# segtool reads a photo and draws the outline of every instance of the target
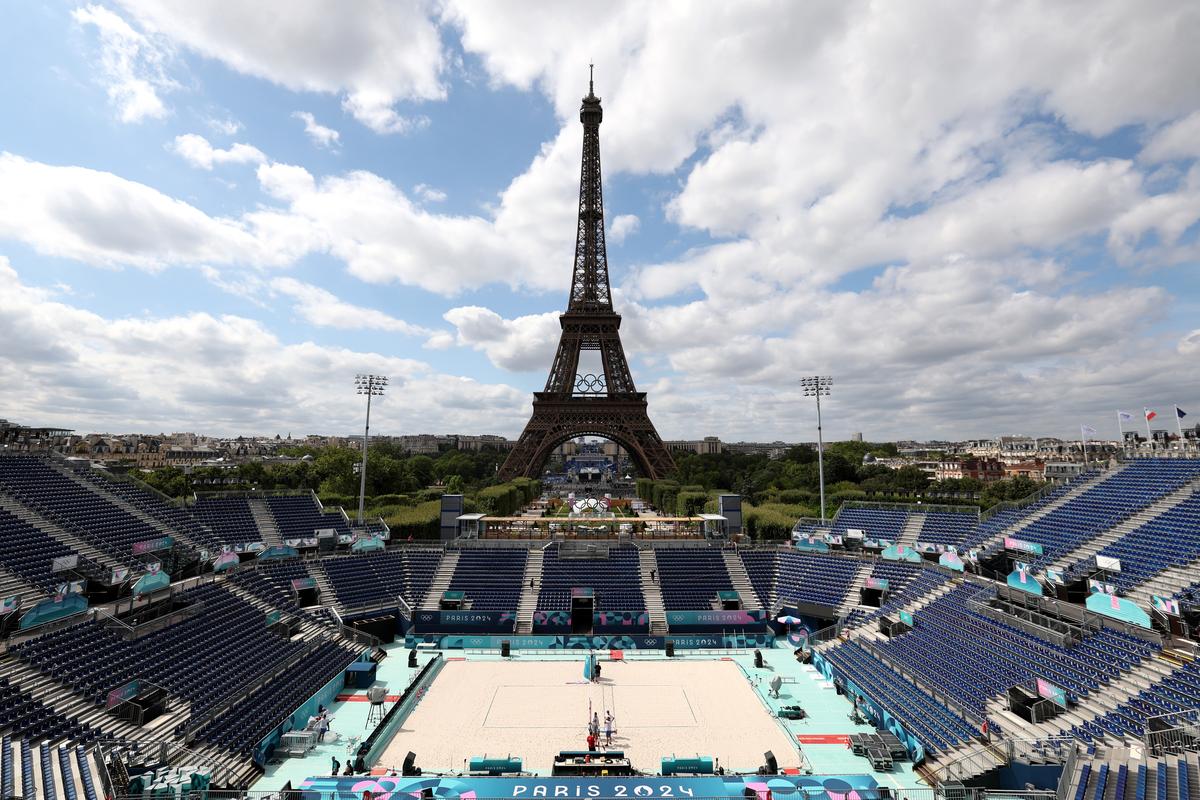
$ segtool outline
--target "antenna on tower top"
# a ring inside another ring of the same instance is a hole
[[[589,95],[592,96],[594,95],[594,64],[589,62]]]

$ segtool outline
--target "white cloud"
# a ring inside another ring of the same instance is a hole
[[[1090,204],[1135,202],[1140,177],[1125,165],[1067,164],[1045,179],[1038,175],[1061,150],[1059,135],[1039,121],[1050,116],[1081,135],[1104,135],[1120,126],[1170,121],[1200,105],[1200,84],[1184,77],[1200,72],[1200,54],[1188,41],[1200,32],[1200,8],[1177,7],[1156,15],[1120,2],[1094,3],[1085,22],[1072,7],[1038,8],[1010,4],[981,9],[931,2],[907,10],[868,4],[731,6],[696,15],[687,3],[614,4],[579,36],[579,12],[571,6],[517,9],[466,0],[451,1],[446,16],[462,30],[464,49],[479,56],[495,82],[546,91],[564,124],[560,135],[505,195],[511,215],[530,211],[540,199],[518,190],[534,185],[542,198],[577,174],[578,150],[564,144],[574,129],[586,64],[594,55],[605,112],[602,136],[606,172],[672,172],[696,155],[669,210],[681,224],[750,243],[758,269],[776,279],[829,281],[896,256],[924,255],[941,243],[966,239],[982,230],[989,243],[1014,248],[1062,244],[1082,230],[1101,228],[1123,209],[1109,207],[1093,220],[1085,218]],[[993,196],[1020,179],[1021,201],[1038,201],[1037,188],[1099,192],[1096,198],[1060,195],[1079,216],[1057,211],[1043,223],[1028,215],[1018,231],[985,220],[948,219],[928,246],[917,235],[931,223],[909,220],[978,192],[976,202],[1004,203]],[[1113,189],[1083,183],[1107,174],[1119,181]],[[694,272],[684,282],[695,286],[711,276]],[[892,241],[893,229],[913,236]]]
[[[0,384],[10,389],[5,411],[13,418],[91,430],[147,431],[196,429],[215,434],[285,432],[349,433],[360,425],[361,407],[353,393],[351,379],[357,371],[389,374],[397,401],[384,396],[372,410],[375,429],[383,433],[418,430],[517,431],[523,423],[529,401],[525,393],[501,384],[488,384],[441,372],[420,361],[305,342],[286,344],[260,322],[236,316],[199,313],[160,317],[108,318],[55,300],[47,291],[24,284],[6,258],[0,257],[0,334],[7,344],[0,352]]]
[[[343,98],[342,109],[378,134],[401,134],[427,127],[430,123],[429,117],[418,115],[409,117],[398,114],[392,106],[393,98],[385,92],[361,91]]]
[[[1178,351],[1181,355],[1200,355],[1200,329],[1195,329],[1182,338],[1179,342],[1177,347]]]
[[[97,5],[88,5],[74,10],[72,16],[78,24],[94,26],[100,39],[100,65],[109,99],[117,109],[120,121],[129,123],[166,117],[169,112],[159,94],[176,88],[177,84],[165,74],[166,53],[163,46],[137,31],[119,16],[108,9]]]
[[[204,137],[196,134],[184,134],[176,137],[170,146],[173,151],[193,166],[211,171],[214,164],[233,163],[237,164],[254,163],[264,163],[267,157],[258,149],[245,143],[236,143],[225,149],[214,148]]]
[[[490,309],[477,306],[464,306],[451,309],[442,316],[456,328],[456,343],[484,352],[492,363],[502,369],[516,372],[548,370],[558,342],[560,330],[557,312],[523,316],[508,321]],[[439,339],[439,344],[444,345],[444,340]]]
[[[265,191],[286,203],[288,218],[322,243],[322,248],[347,264],[351,275],[371,283],[399,282],[449,296],[489,283],[506,283],[512,286],[560,286],[569,279],[563,267],[562,249],[558,250],[559,259],[536,255],[539,242],[529,242],[505,224],[502,213],[496,221],[477,216],[455,216],[429,213],[390,182],[374,174],[360,171],[317,179],[302,168],[293,165],[273,164],[259,166],[258,177]]]
[[[105,266],[131,265],[154,270],[171,264],[240,263],[271,266],[290,263],[314,246],[308,231],[296,221],[268,211],[254,211],[238,219],[211,217],[195,207],[146,186],[109,173],[77,167],[62,167],[33,162],[9,153],[0,153],[0,237],[22,241],[39,252]]]
[[[1200,157],[1200,111],[1196,111],[1191,114],[1173,122],[1157,131],[1142,150],[1141,157],[1153,162],[1157,162],[1174,159],[1191,159]]]
[[[610,225],[610,229],[608,233],[608,239],[616,244],[620,244],[630,235],[636,233],[640,226],[640,219],[635,215],[629,214],[615,216]]]
[[[427,202],[444,202],[447,198],[447,194],[443,191],[423,183],[415,185],[412,192]]]
[[[234,135],[240,131],[243,127],[241,122],[231,117],[220,118],[216,117],[209,117],[204,120],[206,125],[215,133],[219,135],[230,136]]]
[[[653,385],[651,410],[664,436],[699,436],[707,430],[726,438],[774,436],[805,439],[812,435],[811,408],[785,376],[830,371],[838,380],[825,423],[834,438],[860,430],[879,439],[921,436],[972,437],[1019,431],[1065,434],[1080,419],[1107,420],[1112,404],[1133,404],[1145,397],[1200,397],[1200,374],[1185,365],[1195,347],[1185,336],[1174,351],[1147,335],[1169,307],[1169,294],[1160,288],[1117,288],[1097,292],[1072,291],[1062,265],[1030,261],[973,261],[953,257],[939,263],[890,268],[867,290],[837,292],[785,290],[751,305],[706,300],[675,306],[624,305],[623,340],[635,361],[635,378],[644,390],[657,373],[672,377]],[[646,370],[646,356],[667,358],[664,368]]]
[[[345,329],[368,329],[381,330],[415,336],[428,336],[433,333],[428,329],[391,316],[377,310],[343,302],[332,293],[319,287],[290,278],[275,278],[270,285],[273,291],[291,298],[294,302],[293,308],[302,318],[318,326]]]
[[[313,143],[320,147],[333,148],[340,144],[340,133],[336,130],[322,125],[317,122],[313,114],[309,112],[297,111],[292,114],[293,118],[301,120],[304,124],[305,132]]]
[[[366,171],[317,179],[301,166],[261,162],[256,173],[262,190],[281,205],[263,205],[236,218],[216,217],[145,185],[97,170],[43,164],[0,152],[0,237],[24,242],[40,252],[105,266],[131,265],[154,270],[172,265],[288,266],[308,253],[328,253],[344,262],[353,276],[372,283],[398,282],[448,296],[493,283],[542,288],[561,287],[570,279],[563,264],[571,230],[551,235],[541,230],[531,242],[522,225],[515,225],[501,212],[497,219],[429,213],[387,180]],[[248,155],[236,149],[210,152],[193,139],[186,139],[181,148],[199,165]]]
[[[265,79],[295,91],[311,91],[344,95],[346,110],[372,128],[384,133],[403,126],[402,119],[391,107],[399,101],[437,100],[446,96],[441,75],[447,61],[437,28],[425,4],[414,0],[399,2],[376,0],[356,4],[352,14],[337,0],[298,0],[287,5],[285,14],[275,5],[224,0],[195,0],[183,4],[162,0],[118,0],[146,30],[154,31],[204,56],[218,60],[238,72]]]

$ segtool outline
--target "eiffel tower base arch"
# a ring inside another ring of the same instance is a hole
[[[518,477],[539,477],[554,449],[567,440],[580,436],[592,435],[609,439],[624,448],[636,465],[641,476],[659,480],[675,468],[671,453],[658,435],[649,417],[644,392],[624,398],[610,396],[590,397],[549,397],[540,392],[535,394],[532,416],[497,475],[503,481]]]

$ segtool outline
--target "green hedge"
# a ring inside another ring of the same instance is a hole
[[[788,539],[795,523],[801,517],[817,516],[817,506],[811,506],[777,503],[769,503],[764,505],[743,507],[743,522],[746,533],[761,539]]]
[[[392,506],[384,506],[371,509],[374,515],[382,516],[391,530],[393,539],[403,539],[409,536],[420,539],[436,539],[440,537],[440,500],[432,500],[416,505]]]
[[[516,478],[509,482],[480,490],[474,497],[475,502],[483,513],[498,516],[511,516],[519,509],[536,499],[541,493],[541,482],[528,478]]]

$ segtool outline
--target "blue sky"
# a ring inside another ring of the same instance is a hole
[[[794,377],[817,371],[837,378],[825,425],[835,438],[860,430],[869,438],[973,437],[1012,432],[1070,435],[1082,421],[1112,428],[1113,408],[1200,407],[1200,151],[1199,10],[1186,5],[1089,4],[1086,20],[1068,4],[978,7],[917,2],[908,14],[863,3],[693,5],[440,3],[280,4],[121,2],[8,5],[0,41],[0,315],[0,415],[20,422],[112,431],[195,430],[214,433],[344,433],[357,425],[354,372],[388,372],[394,389],[380,406],[380,432],[518,433],[548,369],[570,274],[579,165],[578,103],[593,59],[606,114],[601,131],[610,270],[633,370],[664,438],[810,439],[813,412],[797,394]]]

